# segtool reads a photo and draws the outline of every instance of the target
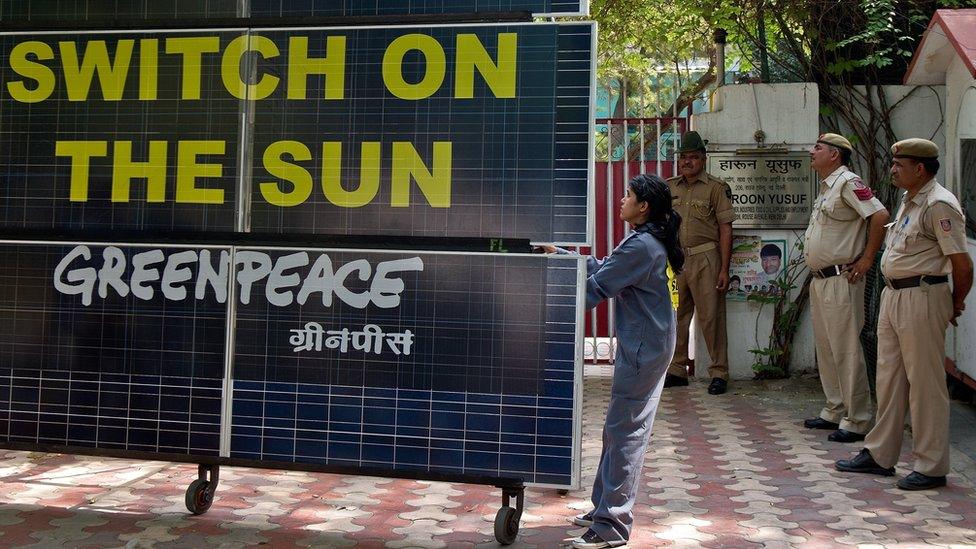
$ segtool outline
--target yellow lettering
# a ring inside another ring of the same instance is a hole
[[[326,79],[323,99],[340,100],[344,98],[346,36],[331,36],[327,37],[326,58],[308,58],[308,36],[291,36],[289,40],[287,88],[287,99],[307,99],[307,81],[310,74],[326,74]]]
[[[379,187],[381,144],[377,142],[362,142],[361,147],[361,166],[359,187],[353,191],[346,191],[341,182],[341,142],[324,142],[322,148],[322,188],[327,199],[334,204],[343,207],[352,208],[361,207],[371,202],[378,192]]]
[[[55,156],[66,156],[71,158],[71,169],[69,201],[74,202],[86,202],[88,198],[88,181],[90,161],[91,157],[103,157],[107,155],[107,141],[56,141]]]
[[[27,59],[28,55],[32,55],[39,60],[50,60],[54,58],[54,52],[48,44],[36,41],[18,43],[10,52],[10,66],[13,71],[20,75],[33,80],[37,83],[35,89],[28,89],[23,81],[7,81],[7,88],[12,98],[18,102],[27,103],[36,103],[48,99],[53,92],[55,85],[55,76],[53,71],[45,65]]]
[[[262,75],[257,84],[248,84],[241,78],[241,62],[244,54],[250,51],[255,51],[261,54],[264,59],[275,57],[279,55],[279,49],[273,41],[266,37],[255,35],[245,35],[238,37],[231,41],[225,49],[222,60],[221,70],[224,86],[230,94],[239,99],[246,100],[258,100],[266,98],[272,94],[281,80],[277,77],[266,74]]]
[[[87,43],[83,57],[79,65],[78,54],[75,43],[69,41],[59,42],[59,46],[68,97],[69,101],[87,101],[93,76],[97,71],[103,99],[107,101],[121,101],[134,45],[134,40],[122,39],[117,42],[114,63],[109,59],[106,42],[102,40],[94,40]]]
[[[193,100],[200,99],[202,63],[202,54],[219,52],[220,46],[219,37],[179,37],[177,38],[167,38],[165,46],[167,54],[177,54],[183,56],[182,69],[182,100]]]
[[[497,64],[493,61],[476,34],[458,34],[457,39],[457,55],[455,65],[455,97],[461,99],[469,99],[474,97],[474,69],[478,70],[496,98],[514,98],[516,90],[517,44],[517,33],[499,33],[498,40]]]
[[[407,100],[418,100],[430,97],[438,90],[443,82],[446,71],[445,53],[440,44],[431,36],[419,34],[409,34],[400,37],[393,41],[387,49],[384,55],[382,73],[385,85],[390,92],[397,97]],[[403,57],[410,51],[415,49],[421,52],[425,59],[425,73],[420,82],[413,84],[406,82],[403,76]]]
[[[158,39],[140,39],[140,50],[139,65],[140,69],[139,92],[139,100],[156,100],[158,87]]]
[[[292,183],[293,191],[286,193],[281,190],[280,182],[264,182],[259,184],[259,190],[266,201],[270,204],[282,207],[292,207],[303,203],[309,198],[313,185],[311,176],[307,170],[301,166],[287,162],[281,157],[286,154],[292,157],[293,161],[306,161],[311,159],[311,152],[305,144],[295,141],[278,141],[268,146],[263,155],[263,164],[268,173],[275,177]]]
[[[396,207],[408,207],[410,200],[410,182],[412,177],[431,206],[437,208],[450,208],[451,194],[452,142],[433,142],[433,171],[429,170],[412,144],[408,142],[393,142],[393,148],[391,188],[391,206]]]
[[[225,151],[225,141],[201,141],[191,140],[178,142],[176,181],[176,193],[175,202],[180,203],[207,204],[222,204],[224,200],[224,189],[218,189],[200,188],[196,187],[196,179],[207,177],[217,178],[222,176],[222,164],[197,163],[197,155],[223,155]]]
[[[131,179],[147,179],[146,202],[157,203],[165,202],[165,193],[167,154],[167,141],[149,141],[149,160],[145,162],[132,162],[132,141],[116,141],[114,145],[113,158],[113,169],[111,202],[130,202],[130,185]]]

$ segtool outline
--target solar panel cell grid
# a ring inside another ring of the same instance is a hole
[[[196,0],[192,1],[178,0],[114,0],[110,2],[102,0],[5,0],[0,6],[0,20],[69,23],[75,21],[111,21],[121,19],[137,20],[144,19],[194,19],[235,17],[238,13],[238,0]]]
[[[239,15],[263,18],[287,17],[401,16],[513,11],[539,13],[580,13],[580,0],[363,0],[352,2],[345,0],[252,0],[248,2],[233,0],[154,0],[150,2],[143,0],[116,0],[112,2],[93,0],[6,0],[0,7],[0,20],[28,20],[36,22],[139,20],[185,20],[235,17]]]

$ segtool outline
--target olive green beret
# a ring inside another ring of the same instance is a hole
[[[817,142],[830,145],[853,152],[853,147],[848,139],[838,134],[832,133],[824,133],[818,137]]]
[[[895,143],[891,148],[892,157],[907,157],[919,159],[931,159],[938,158],[939,154],[939,149],[937,145],[931,141],[925,139],[915,138],[910,138]]]

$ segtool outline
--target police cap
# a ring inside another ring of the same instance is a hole
[[[824,133],[818,137],[817,142],[820,143],[826,144],[852,152],[853,152],[853,147],[848,139],[838,134],[832,133]]]
[[[937,145],[931,141],[919,138],[910,138],[895,143],[891,148],[891,152],[894,158],[904,157],[923,160],[939,158],[939,149]]]
[[[688,131],[682,135],[680,145],[678,151],[680,153],[699,151],[699,150],[704,152],[706,149],[707,140],[703,140],[698,132],[694,131]]]

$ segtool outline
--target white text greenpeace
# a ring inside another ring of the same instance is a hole
[[[65,255],[54,270],[54,285],[58,292],[68,295],[80,295],[83,306],[91,305],[94,296],[104,299],[112,292],[124,298],[131,292],[134,297],[147,301],[153,299],[158,289],[167,300],[182,301],[192,292],[194,299],[203,300],[209,287],[219,304],[227,299],[227,280],[231,259],[228,251],[222,249],[216,259],[209,249],[173,251],[167,255],[163,249],[152,249],[133,254],[129,260],[121,248],[113,246],[104,247],[101,258],[94,258],[88,246],[78,245]],[[357,259],[335,267],[328,254],[321,254],[313,260],[308,252],[302,251],[280,256],[275,261],[264,251],[244,250],[236,252],[234,259],[240,304],[250,304],[253,284],[266,279],[265,296],[269,304],[285,308],[296,302],[302,306],[312,296],[318,293],[324,307],[330,307],[335,297],[349,306],[362,309],[371,303],[378,308],[394,308],[400,305],[400,295],[404,288],[403,280],[393,275],[406,271],[423,271],[424,265],[420,256],[379,262],[375,267],[366,259]],[[357,292],[349,289],[345,283],[353,273],[359,281],[370,283],[365,291]],[[311,268],[304,278],[295,271],[311,264]]]

